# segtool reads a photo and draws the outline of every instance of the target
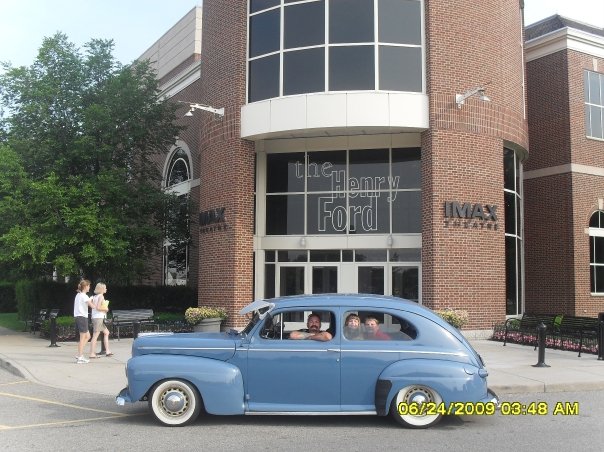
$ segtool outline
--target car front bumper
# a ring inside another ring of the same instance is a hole
[[[115,401],[118,406],[124,406],[126,402],[132,403],[133,402],[129,393],[129,388],[125,386],[116,397]]]

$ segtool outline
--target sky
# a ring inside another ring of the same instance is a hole
[[[10,62],[13,66],[32,65],[44,37],[49,37],[60,31],[66,34],[71,42],[80,48],[92,38],[113,39],[115,43],[114,54],[121,63],[129,63],[143,53],[181,18],[195,6],[202,4],[202,0],[0,0],[0,62]],[[557,13],[564,16],[604,28],[604,0],[525,0],[525,23],[530,24]]]

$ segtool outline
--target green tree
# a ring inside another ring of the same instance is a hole
[[[161,176],[157,161],[175,141],[181,127],[174,124],[176,106],[160,97],[156,75],[146,61],[123,66],[112,57],[113,41],[92,40],[81,53],[62,33],[44,40],[33,66],[14,68],[4,64],[5,73],[0,76],[0,98],[3,114],[0,126],[0,210],[0,265],[10,265],[31,276],[44,275],[55,269],[62,275],[84,275],[90,278],[110,278],[112,282],[129,283],[145,275],[150,257],[157,253],[162,243],[167,206],[174,204],[172,198],[161,190]]]

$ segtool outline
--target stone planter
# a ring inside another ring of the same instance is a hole
[[[193,326],[193,332],[220,332],[220,327],[222,322],[222,318],[210,318],[202,320],[199,324]]]

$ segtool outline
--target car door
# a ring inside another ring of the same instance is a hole
[[[262,326],[256,329],[249,341],[246,386],[246,396],[247,410],[251,412],[276,412],[280,411],[293,412],[335,412],[340,410],[340,364],[339,335],[334,333],[332,340],[324,342],[309,340],[296,340],[288,339],[287,332],[304,325],[305,317],[297,322],[287,321],[293,312],[282,311],[266,317]],[[331,328],[337,317],[335,311],[323,310],[331,319]],[[268,334],[271,329],[274,333]]]

